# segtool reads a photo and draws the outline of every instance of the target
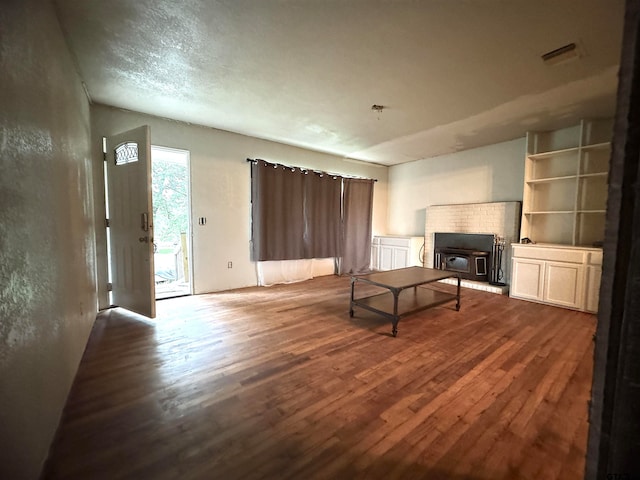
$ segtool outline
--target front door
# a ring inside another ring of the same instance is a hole
[[[150,130],[147,125],[136,129],[106,138],[106,149],[108,204],[112,298],[113,305],[122,307],[151,318],[155,318],[155,299],[153,243]]]

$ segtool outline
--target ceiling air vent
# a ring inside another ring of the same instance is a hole
[[[580,56],[579,51],[575,43],[571,43],[553,50],[546,53],[541,56],[544,63],[548,65],[554,65],[578,58]]]

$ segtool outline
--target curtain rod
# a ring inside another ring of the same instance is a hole
[[[337,177],[357,179],[371,180],[377,182],[378,180],[374,178],[370,178],[353,176],[348,176],[348,175],[332,173],[319,170],[312,169],[300,167],[296,167],[283,164],[279,163],[270,162],[262,159],[255,159],[247,158],[246,161],[257,164],[260,161],[264,162],[270,165],[280,166],[284,168],[293,169],[298,169],[302,171],[309,171],[320,174]]]

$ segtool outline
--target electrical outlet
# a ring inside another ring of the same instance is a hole
[[[228,268],[231,269],[232,267],[232,263],[230,260],[228,263]]]

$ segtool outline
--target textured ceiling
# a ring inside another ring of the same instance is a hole
[[[567,126],[583,117],[608,116],[614,112],[624,7],[622,0],[188,0],[55,0],[62,27],[93,102],[204,125],[357,159],[391,165],[521,137],[528,130]],[[545,65],[539,55],[571,42],[577,42],[581,58],[554,66]],[[386,107],[379,115],[371,110],[373,103]]]

